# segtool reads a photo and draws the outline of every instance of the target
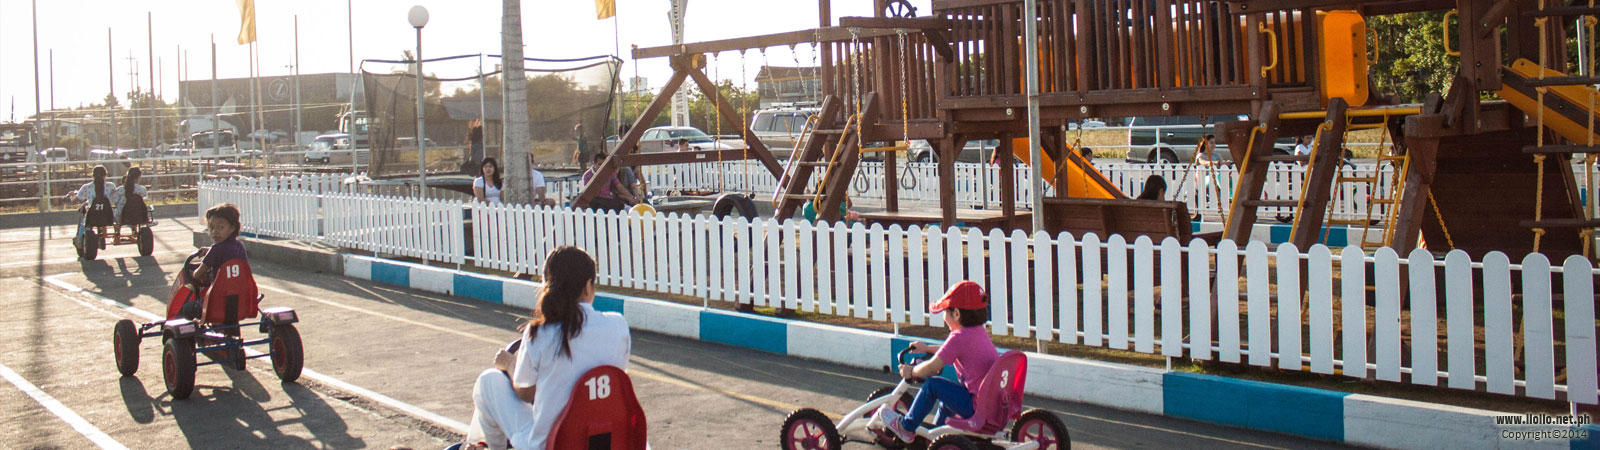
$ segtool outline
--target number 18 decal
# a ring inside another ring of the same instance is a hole
[[[609,397],[611,390],[609,383],[610,380],[609,375],[603,375],[589,379],[584,382],[588,389],[589,395],[589,400],[603,399]]]

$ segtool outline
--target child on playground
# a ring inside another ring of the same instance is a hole
[[[904,442],[913,442],[917,429],[936,402],[942,405],[935,423],[942,424],[950,417],[970,417],[973,413],[973,393],[977,391],[981,382],[998,358],[998,353],[985,326],[989,316],[987,295],[984,289],[975,281],[965,280],[953,285],[929,311],[943,314],[944,322],[951,331],[943,344],[934,346],[915,341],[909,346],[913,352],[933,353],[933,357],[915,366],[901,364],[898,371],[902,377],[926,379],[903,418],[889,405],[883,405],[876,413],[883,424]],[[937,377],[947,364],[953,364],[960,383]]]

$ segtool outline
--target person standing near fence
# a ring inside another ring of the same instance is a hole
[[[503,183],[502,173],[497,161],[493,157],[484,159],[480,166],[480,176],[474,179],[473,186],[474,197],[477,202],[483,203],[498,204],[503,203],[501,194]]]
[[[530,198],[534,206],[557,206],[556,200],[547,197],[548,185],[543,173],[536,166],[536,161],[530,152],[528,163],[530,170]]]

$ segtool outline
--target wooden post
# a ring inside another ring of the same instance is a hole
[[[1257,218],[1258,207],[1251,202],[1259,201],[1271,162],[1258,160],[1259,157],[1271,155],[1273,151],[1273,141],[1277,138],[1279,110],[1275,103],[1267,101],[1261,109],[1255,121],[1223,123],[1223,133],[1228,137],[1230,148],[1240,168],[1240,176],[1228,214],[1224,237],[1243,244],[1247,242]],[[1250,131],[1257,125],[1258,120],[1265,129],[1259,133]],[[1252,76],[1260,76],[1258,69]]]
[[[1345,119],[1347,104],[1343,98],[1335,98],[1330,100],[1325,121],[1331,126],[1317,137],[1317,147],[1315,151],[1315,160],[1309,161],[1304,189],[1301,191],[1302,201],[1295,211],[1295,223],[1290,241],[1299,249],[1308,249],[1314,244],[1320,241],[1328,203],[1331,199],[1333,178],[1340,168],[1346,125]]]
[[[999,145],[997,150],[1002,215],[1008,219],[1012,218],[1015,214],[1015,172],[1012,140],[1009,136],[1001,135],[999,141]]]
[[[957,221],[956,210],[957,206],[955,189],[954,185],[956,176],[954,166],[958,151],[965,143],[964,137],[959,135],[949,135],[935,143],[939,153],[937,164],[942,222],[943,227],[953,227]]]
[[[636,120],[635,124],[626,135],[622,137],[617,148],[609,155],[591,181],[586,184],[572,203],[574,208],[584,208],[592,201],[602,187],[600,184],[591,182],[595,180],[609,180],[620,167],[619,155],[631,155],[636,149],[636,145],[648,127],[671,102],[671,97],[681,86],[689,71],[698,71],[689,64],[688,57],[673,57],[674,74],[661,91]]]

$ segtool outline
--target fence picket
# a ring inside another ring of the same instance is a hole
[[[767,251],[763,253],[765,263],[757,269],[766,276],[767,285],[760,294],[766,298],[766,304],[775,307],[783,306],[782,289],[783,275],[780,243],[784,242],[785,238],[780,227],[775,219],[764,220],[763,240]]]
[[[1461,389],[1472,389],[1476,387],[1475,370],[1476,348],[1474,306],[1473,277],[1470,257],[1464,251],[1457,249],[1448,253],[1445,259],[1446,311],[1447,326],[1446,330],[1448,383],[1449,387]]]
[[[834,251],[829,250],[838,248],[833,244],[834,234],[834,228],[828,221],[816,222],[816,240],[817,245],[816,254],[817,267],[816,280],[816,303],[815,309],[809,309],[824,314],[832,314],[833,295],[835,288],[835,273],[838,269],[834,266]]]
[[[1059,318],[1058,323],[1059,333],[1058,340],[1063,343],[1074,344],[1078,343],[1078,295],[1080,291],[1077,279],[1077,256],[1078,244],[1069,232],[1063,231],[1058,234],[1055,243],[1055,247],[1057,255],[1057,276],[1055,292],[1060,295],[1058,309]]]
[[[1053,340],[1056,294],[1052,285],[1055,272],[1053,262],[1055,249],[1051,246],[1051,239],[1047,232],[1040,230],[1032,235],[1031,243],[1033,266],[1028,272],[1032,277],[1034,285],[1032,289],[1033,301],[1029,303],[1033,313],[1034,338],[1041,340]]]
[[[1084,336],[1084,344],[1091,346],[1101,346],[1103,337],[1102,330],[1104,304],[1102,300],[1102,273],[1100,265],[1101,251],[1098,236],[1093,233],[1088,233],[1082,239],[1083,279],[1082,287],[1083,299],[1082,326]]]
[[[741,261],[736,254],[736,234],[735,219],[725,216],[718,220],[716,229],[720,230],[721,236],[715,245],[718,250],[720,256],[717,260],[717,269],[712,273],[716,273],[718,292],[715,298],[721,301],[738,302],[738,279],[734,274]]]
[[[782,223],[782,240],[779,242],[783,249],[783,264],[784,274],[782,280],[785,295],[783,304],[785,308],[798,308],[802,280],[800,274],[803,265],[808,273],[812,262],[800,259],[800,251],[798,247],[809,240],[800,240],[801,236],[796,231],[796,221],[789,220]]]
[[[1597,400],[1596,383],[1597,369],[1596,365],[1595,324],[1593,273],[1591,263],[1582,255],[1570,255],[1563,264],[1565,331],[1567,394],[1568,402],[1595,405]]]
[[[1438,327],[1437,316],[1438,296],[1436,290],[1432,254],[1425,249],[1415,249],[1409,255],[1407,264],[1410,277],[1408,281],[1410,289],[1410,320],[1412,383],[1433,386],[1438,383],[1437,356],[1438,348],[1437,343]]]
[[[1279,244],[1276,256],[1277,282],[1277,315],[1279,368],[1297,370],[1303,368],[1302,361],[1301,341],[1303,321],[1301,313],[1302,298],[1299,279],[1300,269],[1299,252],[1291,243]]]
[[[1196,238],[1191,240],[1188,248],[1189,264],[1189,319],[1190,323],[1189,354],[1192,359],[1209,360],[1212,356],[1212,323],[1213,299],[1210,291],[1211,281],[1210,266],[1210,251],[1203,240]],[[1218,280],[1224,280],[1219,271]]]
[[[890,309],[890,322],[899,323],[906,323],[906,311],[910,308],[906,306],[906,255],[906,238],[906,231],[902,231],[898,224],[891,224],[888,234],[888,243],[890,243],[890,251],[882,258],[887,258],[890,265],[890,270],[884,282],[888,283],[888,290],[883,298],[888,298],[888,309]]]
[[[1523,330],[1525,377],[1526,384],[1525,395],[1536,398],[1555,399],[1554,376],[1553,331],[1550,267],[1548,259],[1542,254],[1532,253],[1525,257],[1522,263],[1523,285]]]
[[[1128,349],[1129,328],[1128,323],[1129,310],[1128,301],[1128,250],[1124,236],[1113,234],[1107,239],[1106,250],[1106,284],[1107,288],[1105,314],[1107,319],[1108,347],[1116,349]]]
[[[1377,250],[1375,255],[1374,284],[1376,291],[1376,308],[1374,320],[1375,338],[1376,342],[1374,359],[1377,364],[1377,378],[1386,381],[1401,381],[1401,344],[1399,264],[1397,255],[1391,248],[1383,247]]]
[[[851,315],[858,318],[869,318],[867,304],[869,300],[868,291],[868,272],[867,268],[869,263],[867,250],[870,243],[866,227],[858,222],[850,225],[851,254],[849,261],[849,266],[852,270],[850,281],[846,285],[852,287],[852,295],[846,297],[850,305]]]
[[[907,273],[905,280],[907,291],[904,301],[907,309],[906,323],[916,325],[924,324],[925,320],[927,277],[925,273],[925,268],[932,260],[924,259],[924,248],[926,235],[923,228],[912,224],[907,230],[906,243],[906,263]]]
[[[941,287],[940,292],[947,291],[949,287],[960,281],[971,279],[965,271],[966,253],[966,248],[963,244],[965,235],[959,228],[952,226],[945,230],[945,259],[947,263],[947,273],[944,279],[945,283]],[[937,316],[931,316],[928,324],[936,326],[941,323]]]
[[[945,268],[944,235],[943,230],[938,226],[931,226],[922,230],[922,235],[918,239],[926,241],[926,283],[913,282],[913,289],[919,286],[925,286],[925,290],[912,296],[913,308],[913,316],[910,322],[915,325],[927,325],[932,323],[933,316],[927,313],[928,308],[945,289]]]
[[[1182,339],[1183,331],[1182,327],[1184,318],[1182,298],[1183,290],[1183,250],[1176,238],[1168,237],[1161,242],[1160,255],[1162,277],[1161,282],[1162,292],[1160,310],[1162,355],[1172,357],[1183,357]]]
[[[1259,241],[1251,241],[1246,248],[1246,277],[1247,287],[1246,312],[1248,329],[1247,340],[1249,364],[1266,367],[1271,365],[1271,347],[1273,339],[1271,333],[1271,296],[1269,288],[1269,266],[1266,245]]]
[[[840,223],[832,223],[833,250],[833,281],[834,295],[829,307],[832,308],[833,314],[842,315],[849,315],[848,304],[852,289],[849,281],[853,271],[849,254],[850,249],[848,243],[850,238],[854,233],[854,227]]]
[[[798,278],[799,289],[796,309],[803,311],[815,311],[814,303],[817,296],[815,271],[821,264],[822,257],[815,243],[817,230],[809,221],[800,221],[797,227],[797,238],[796,253],[790,259],[798,266],[799,272]]]
[[[1316,244],[1311,247],[1307,264],[1307,275],[1306,284],[1309,297],[1307,314],[1309,321],[1310,361],[1311,371],[1315,373],[1330,374],[1334,373],[1334,362],[1333,347],[1334,337],[1332,299],[1332,256],[1329,248],[1321,244]]]
[[[1510,395],[1515,393],[1513,316],[1512,311],[1512,290],[1509,260],[1504,253],[1493,251],[1483,257],[1484,321],[1485,373],[1487,380],[1487,392]]]
[[[1133,263],[1134,319],[1134,351],[1145,353],[1154,353],[1154,273],[1155,269],[1152,242],[1148,236],[1140,236],[1135,240],[1133,252]]]
[[[987,282],[984,284],[990,294],[990,309],[991,331],[993,335],[1003,335],[1010,334],[1015,321],[1010,312],[1009,305],[1015,297],[1010,290],[1006,236],[1002,231],[996,228],[990,230],[986,237],[986,251],[980,263],[985,269]]]
[[[977,282],[989,293],[991,299],[996,298],[995,287],[986,275],[987,260],[987,243],[986,238],[977,228],[968,228],[966,235],[966,254],[968,262],[967,271],[967,279]],[[990,312],[992,320],[994,316],[992,302]]]

